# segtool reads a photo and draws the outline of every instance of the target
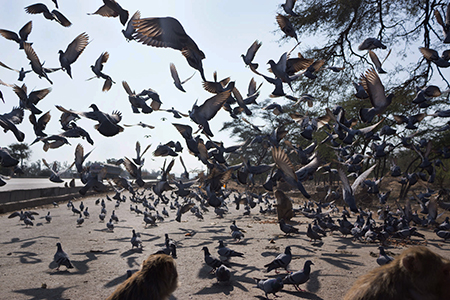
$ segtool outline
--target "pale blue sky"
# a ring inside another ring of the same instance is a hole
[[[109,157],[135,156],[135,142],[139,140],[142,146],[152,143],[151,151],[155,150],[157,145],[172,140],[180,140],[186,149],[184,141],[171,123],[176,122],[198,127],[187,118],[176,120],[169,113],[157,112],[148,115],[132,113],[128,98],[121,84],[125,79],[133,90],[139,91],[150,87],[158,92],[165,108],[174,107],[184,112],[189,110],[197,98],[200,104],[212,95],[203,90],[198,72],[185,86],[186,93],[179,92],[173,84],[169,69],[171,61],[175,64],[182,80],[193,74],[194,69],[190,68],[181,53],[177,50],[150,47],[133,41],[127,42],[120,31],[124,28],[117,18],[107,18],[96,15],[86,15],[102,5],[102,1],[77,1],[59,0],[59,10],[74,24],[67,29],[54,21],[48,21],[41,15],[28,15],[23,8],[36,2],[15,0],[4,3],[0,15],[0,28],[17,32],[28,21],[33,20],[33,28],[29,40],[40,59],[48,67],[59,67],[58,50],[65,50],[68,44],[82,32],[88,33],[91,42],[72,67],[73,81],[65,72],[57,72],[48,75],[54,83],[51,93],[37,105],[44,112],[51,110],[52,118],[45,132],[51,134],[61,133],[59,121],[60,113],[53,105],[57,104],[78,111],[89,111],[89,105],[95,102],[102,111],[120,110],[123,114],[122,124],[134,124],[140,121],[157,126],[152,130],[139,127],[125,128],[124,132],[110,138],[100,135],[93,127],[96,122],[86,119],[79,120],[78,124],[87,130],[95,142],[94,147],[80,139],[69,139],[71,144],[44,153],[41,142],[32,146],[33,155],[31,161],[44,158],[48,161],[72,161],[76,145],[81,142],[86,152],[96,147],[89,159],[103,161]],[[131,14],[140,9],[142,18],[171,16],[178,19],[206,56],[203,65],[207,79],[212,81],[212,72],[217,70],[219,78],[231,76],[242,94],[246,94],[249,81],[253,76],[259,84],[263,78],[258,78],[245,66],[240,56],[258,38],[263,44],[254,60],[260,64],[260,69],[266,72],[268,59],[277,60],[283,52],[289,51],[295,44],[295,40],[279,43],[282,33],[277,31],[276,13],[281,11],[280,2],[251,0],[243,1],[213,1],[209,0],[181,1],[137,1],[130,0],[118,2]],[[25,53],[18,50],[18,44],[0,37],[0,61],[15,69],[29,68]],[[85,80],[93,76],[90,67],[104,50],[111,54],[102,71],[111,76],[116,83],[108,93],[101,92],[103,80]],[[213,120],[211,127],[216,139],[231,143],[227,132],[219,132],[222,123],[231,117],[222,109]],[[5,113],[18,104],[18,98],[10,88],[0,86],[6,102],[0,104],[0,112]],[[28,73],[24,81],[29,91],[50,87],[46,80],[41,80],[33,73]],[[30,143],[36,138],[27,117],[31,114],[26,110],[24,122],[18,126],[26,135],[25,142]],[[0,67],[0,80],[21,85],[15,72]],[[189,169],[201,167],[201,163],[185,149],[182,155]],[[145,169],[159,169],[163,162],[163,158],[154,158],[149,152],[145,165]],[[12,133],[1,133],[1,147],[17,142]],[[273,89],[266,81],[261,90],[260,101],[265,100]],[[52,10],[54,6],[50,0],[45,0],[45,4]],[[181,165],[177,162],[173,170],[180,173]],[[143,138],[149,133],[152,138]]]

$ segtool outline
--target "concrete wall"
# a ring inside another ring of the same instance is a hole
[[[70,188],[52,187],[54,188],[47,188],[28,190],[22,190],[4,191],[0,192],[0,213],[9,212],[37,206],[49,204],[53,202],[58,202],[72,199],[75,197],[81,197],[78,191],[79,191],[80,187]],[[87,195],[95,194],[95,191],[89,191]]]

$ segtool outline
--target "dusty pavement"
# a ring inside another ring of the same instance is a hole
[[[370,252],[378,253],[378,245],[353,242],[350,237],[342,238],[339,233],[329,234],[319,243],[313,245],[306,236],[306,224],[311,221],[305,217],[296,216],[293,220],[299,222],[300,234],[288,238],[280,231],[275,215],[266,216],[259,213],[259,206],[253,209],[250,216],[243,216],[243,209],[238,211],[230,204],[230,213],[222,219],[216,217],[211,208],[204,216],[204,220],[200,221],[190,212],[183,215],[181,224],[175,221],[175,211],[168,209],[170,217],[156,227],[144,226],[143,217],[131,212],[129,199],[116,210],[119,220],[113,232],[106,231],[106,222],[99,222],[100,206],[93,203],[102,195],[82,199],[85,206],[89,207],[90,216],[81,226],[77,226],[77,217],[67,207],[65,202],[55,209],[52,205],[32,209],[39,213],[32,227],[26,227],[18,218],[8,219],[8,214],[0,215],[1,234],[0,239],[0,299],[105,299],[125,278],[126,270],[136,271],[143,260],[163,246],[165,233],[178,242],[177,264],[180,285],[171,299],[241,299],[264,298],[264,293],[255,287],[254,278],[266,278],[275,276],[274,270],[265,274],[263,266],[268,263],[288,245],[292,247],[293,258],[289,269],[295,271],[303,268],[304,262],[308,259],[313,261],[311,279],[302,287],[306,292],[298,292],[290,284],[277,294],[282,299],[341,299],[358,276],[377,266],[376,259]],[[217,285],[214,275],[209,274],[210,268],[205,265],[201,248],[206,245],[212,254],[217,256],[218,240],[224,240],[227,247],[245,254],[245,258],[233,258],[231,262],[233,277],[230,285]],[[68,253],[75,268],[67,271],[64,266],[57,272],[52,262],[57,242],[61,242],[64,251]],[[429,229],[419,229],[426,236],[428,248],[450,258],[449,245],[444,243]],[[232,220],[236,220],[238,226],[245,229],[245,238],[240,242],[234,242],[231,236],[229,226]],[[142,251],[131,250],[131,231],[134,227],[141,236],[144,247]],[[114,209],[115,202],[106,201],[107,220]],[[403,248],[399,245],[387,249],[393,254],[399,254]],[[44,217],[49,210],[53,218],[51,223],[46,223]],[[420,238],[414,238],[413,242],[425,242]],[[73,201],[77,208],[80,203],[79,199]],[[161,212],[161,204],[157,209]]]

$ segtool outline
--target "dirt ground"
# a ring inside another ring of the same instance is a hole
[[[81,199],[91,215],[81,226],[77,226],[77,217],[67,207],[65,202],[54,208],[53,205],[32,209],[39,213],[32,227],[27,227],[16,218],[8,219],[8,214],[0,215],[0,225],[3,229],[0,238],[0,299],[105,299],[126,277],[126,270],[136,271],[143,260],[163,246],[165,232],[178,243],[176,260],[179,276],[179,286],[170,299],[264,299],[263,291],[256,288],[254,278],[267,278],[276,276],[275,272],[266,273],[263,266],[271,261],[289,245],[292,249],[293,257],[289,269],[295,271],[302,269],[305,261],[310,259],[313,263],[310,281],[301,286],[306,292],[297,292],[292,285],[287,285],[277,295],[282,299],[341,299],[357,277],[376,267],[376,256],[378,244],[369,244],[352,241],[351,237],[341,237],[339,233],[329,234],[320,243],[314,244],[306,237],[306,224],[311,220],[300,215],[293,218],[302,233],[289,237],[284,236],[276,222],[276,215],[261,215],[257,205],[248,216],[243,216],[243,209],[237,210],[229,204],[230,212],[223,219],[216,217],[212,209],[204,215],[204,220],[199,220],[190,212],[183,215],[181,224],[175,221],[175,211],[167,208],[171,216],[157,226],[145,228],[143,218],[130,211],[129,199],[116,210],[119,220],[113,232],[106,231],[106,222],[100,222],[98,217],[101,207],[93,203],[104,195],[74,200],[75,207],[79,207]],[[207,246],[212,254],[217,256],[218,240],[224,240],[227,247],[245,254],[244,258],[232,258],[231,263],[233,275],[230,285],[219,285],[204,262],[202,247]],[[449,247],[429,229],[418,229],[427,239],[413,238],[413,243],[424,243],[433,250],[446,257],[450,257]],[[75,268],[67,270],[63,267],[57,272],[53,260],[57,242],[61,242],[64,251],[68,253]],[[238,226],[245,229],[245,238],[240,242],[234,242],[231,236],[229,226],[234,219]],[[141,236],[144,247],[142,251],[131,249],[131,231],[134,227]],[[386,249],[392,254],[398,254],[406,247],[397,245]],[[106,201],[107,220],[114,209],[114,202]],[[44,217],[49,210],[53,218],[51,223],[46,223]],[[160,213],[163,207],[157,206]],[[284,269],[280,276],[286,275]]]

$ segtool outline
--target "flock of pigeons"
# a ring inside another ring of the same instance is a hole
[[[434,150],[432,141],[427,139],[415,140],[416,132],[408,135],[401,130],[382,123],[390,116],[382,117],[395,97],[391,94],[387,96],[379,74],[385,73],[374,50],[388,48],[377,38],[366,38],[359,47],[358,51],[367,51],[375,68],[368,69],[354,84],[357,98],[370,100],[371,107],[360,109],[359,119],[367,127],[355,129],[357,118],[347,118],[344,108],[325,109],[322,117],[312,117],[295,113],[289,114],[301,130],[301,137],[314,142],[308,147],[303,148],[285,139],[287,132],[284,126],[277,127],[271,134],[263,134],[260,128],[247,121],[242,115],[252,115],[252,110],[258,109],[259,86],[252,77],[247,95],[243,96],[230,78],[207,80],[204,74],[202,60],[206,57],[177,19],[170,17],[141,18],[138,11],[132,16],[114,0],[103,0],[104,4],[94,14],[109,17],[118,17],[124,27],[123,34],[126,39],[154,47],[167,47],[180,51],[189,65],[200,73],[204,89],[214,95],[199,106],[196,101],[187,114],[171,109],[163,108],[157,92],[149,88],[137,94],[126,81],[121,82],[129,98],[133,113],[149,114],[156,110],[165,110],[181,121],[172,125],[179,131],[187,148],[208,170],[199,187],[197,179],[189,181],[189,174],[180,156],[184,171],[181,181],[173,179],[170,173],[176,160],[163,164],[161,177],[148,193],[142,178],[143,157],[149,146],[142,152],[140,143],[136,142],[136,158],[123,157],[116,164],[123,164],[133,180],[122,177],[107,181],[115,190],[116,209],[127,198],[121,194],[124,189],[130,192],[130,211],[143,215],[145,226],[153,226],[169,215],[166,206],[177,211],[176,221],[181,221],[181,215],[190,211],[200,219],[210,206],[219,217],[227,212],[227,204],[244,205],[244,215],[249,215],[258,204],[262,213],[274,212],[273,199],[267,194],[253,194],[246,188],[255,184],[255,177],[264,173],[268,177],[262,186],[272,193],[281,181],[300,191],[307,200],[311,198],[303,183],[313,178],[318,171],[338,174],[341,181],[342,198],[351,212],[359,216],[354,224],[347,220],[351,213],[344,209],[337,225],[330,214],[339,210],[333,203],[341,197],[330,188],[325,199],[318,202],[310,201],[292,212],[301,213],[314,221],[308,227],[307,236],[316,242],[329,231],[339,231],[343,235],[351,235],[356,239],[385,244],[391,238],[408,239],[412,236],[424,237],[409,223],[413,222],[418,226],[435,226],[438,237],[450,239],[450,223],[437,224],[438,204],[430,186],[435,180],[437,168],[443,168],[442,159],[450,158],[448,147]],[[8,113],[0,114],[0,124],[5,132],[11,131],[20,143],[26,137],[19,127],[27,110],[36,136],[33,143],[42,142],[45,151],[58,148],[69,143],[68,138],[82,138],[93,144],[90,134],[75,122],[82,117],[96,121],[95,129],[108,139],[123,132],[121,112],[105,113],[95,104],[90,105],[91,111],[77,111],[58,105],[62,134],[47,135],[44,131],[50,119],[49,111],[43,115],[37,104],[51,92],[51,88],[28,92],[25,83],[21,86],[0,82],[11,87],[19,98],[19,106]],[[295,101],[295,105],[306,102],[310,107],[315,97],[306,94],[296,97],[284,92],[284,82],[293,91],[293,84],[298,79],[314,80],[320,71],[340,72],[342,68],[332,66],[324,67],[326,61],[304,58],[299,52],[297,57],[292,57],[293,50],[282,54],[276,63],[273,59],[268,62],[270,74],[263,74],[254,59],[261,44],[256,40],[242,57],[246,67],[275,87],[270,98],[283,97]],[[17,42],[30,62],[32,70],[16,70],[23,81],[26,74],[31,72],[53,84],[48,74],[62,70],[72,77],[71,67],[89,44],[89,35],[81,32],[60,54],[60,68],[46,69],[28,39],[32,26],[31,20],[17,33],[1,28],[0,33],[4,38]],[[390,175],[407,189],[420,182],[427,190],[409,200],[393,212],[387,203],[390,191],[382,193],[379,188],[382,178],[367,179],[378,165],[397,150],[408,149],[417,153],[418,166],[414,171],[401,169],[392,161]],[[258,135],[252,140],[239,145],[226,147],[222,142],[213,140],[214,135],[209,122],[222,107],[233,118],[245,120]],[[74,164],[84,185],[79,191],[83,196],[90,189],[105,192],[109,187],[104,181],[108,170],[101,164],[83,165],[90,152],[85,154],[82,145],[77,145]],[[297,287],[309,278],[311,261],[306,261],[303,270],[282,278],[258,281],[258,286],[267,293],[275,293],[286,284],[293,284]],[[246,147],[257,145],[266,149],[265,154],[271,154],[273,164],[261,164],[263,156],[255,166],[247,159],[236,165],[228,165],[227,153],[238,153],[245,157]],[[379,216],[384,222],[379,227],[370,213],[357,206],[358,189],[363,189],[363,193],[377,195],[380,202]],[[282,6],[285,14],[277,14],[276,19],[280,28],[287,36],[298,39],[290,18],[297,18],[294,0],[288,0]],[[406,130],[416,130],[418,123],[428,116],[443,118],[450,117],[450,110],[438,110],[432,114],[424,112],[412,116],[393,115],[396,125],[406,124]],[[423,110],[432,105],[432,98],[443,95],[439,87],[432,85],[417,89],[417,95],[411,101]],[[28,14],[40,14],[65,26],[71,26],[70,21],[56,9],[50,11],[46,5],[40,3],[25,7]],[[104,51],[91,68],[96,77],[106,80],[102,89],[107,92],[115,82],[102,70],[110,55]],[[212,256],[205,246],[205,262],[215,270],[219,281],[228,281],[230,272],[226,265]],[[158,146],[152,155],[177,157],[183,149],[181,141],[172,141]],[[421,47],[419,51],[439,68],[448,68],[450,56],[445,52],[441,57],[432,49]],[[20,173],[19,161],[11,156],[6,148],[0,148],[0,164]],[[337,169],[317,155],[317,148],[326,144],[335,150]],[[267,266],[268,270],[287,267],[291,257],[289,246],[285,252]],[[450,14],[447,10],[446,23],[436,9],[435,17],[444,30],[444,43],[450,43],[448,38]],[[287,234],[298,233],[298,229],[286,223],[292,217],[285,217],[280,220],[280,229]],[[233,192],[223,187],[231,179],[246,187],[243,193]],[[89,215],[87,208],[77,209],[71,204],[72,211],[79,216],[76,223],[80,226]],[[59,243],[55,259],[59,265],[71,266]],[[174,84],[181,92],[185,91],[173,63],[170,68]],[[19,216],[27,226],[32,224],[33,214],[18,211],[10,217]],[[51,181],[61,182],[61,170],[43,161],[52,171]],[[221,244],[220,255],[229,257],[242,255]],[[278,102],[263,108],[277,114],[285,114]],[[318,145],[314,137],[319,130],[327,133],[327,138]],[[166,237],[166,250],[173,255],[176,244]],[[113,211],[106,228],[112,231],[117,217]],[[421,216],[412,209],[411,200],[421,205]],[[235,240],[243,239],[243,234],[239,229],[231,231]],[[181,122],[184,117],[198,125],[199,130]],[[140,247],[139,237],[133,232],[132,247]],[[107,220],[105,204],[102,200],[101,220]],[[356,180],[350,185],[347,173],[354,175]],[[161,216],[155,208],[159,205],[164,205]],[[292,161],[299,161],[302,166],[297,168]],[[141,122],[137,126],[152,127]],[[362,140],[368,149],[360,147]],[[442,130],[450,129],[449,122]],[[2,67],[12,69],[2,63]],[[1,185],[6,183],[0,178]]]

